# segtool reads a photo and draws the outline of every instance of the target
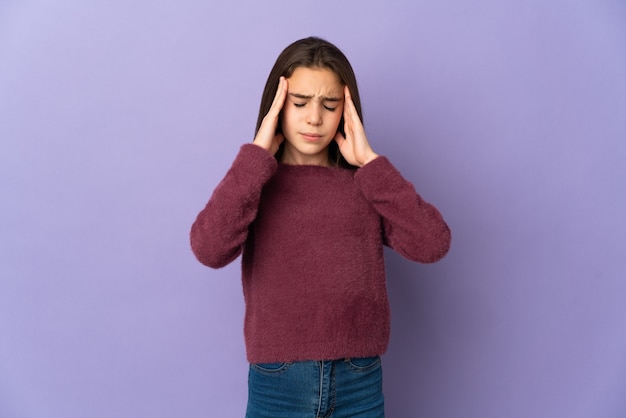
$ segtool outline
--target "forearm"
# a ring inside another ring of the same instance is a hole
[[[242,246],[247,237],[249,225],[253,222],[256,216],[263,186],[271,177],[275,171],[277,164],[275,159],[267,152],[253,144],[245,144],[240,150],[235,160],[226,175],[216,188],[206,206],[198,215],[191,228],[190,239],[192,250],[199,261],[208,266],[215,268],[223,267],[232,261],[240,254]]]
[[[450,247],[451,237],[450,230],[439,211],[432,205],[424,200],[417,193],[411,183],[404,179],[395,167],[384,157],[378,157],[358,171],[355,178],[364,195],[372,204],[382,218],[385,244],[389,246],[410,260],[427,263],[434,262],[444,257]]]

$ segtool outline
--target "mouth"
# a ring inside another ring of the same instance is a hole
[[[300,134],[305,141],[310,142],[316,142],[320,141],[323,137],[322,135],[314,133],[302,133]]]

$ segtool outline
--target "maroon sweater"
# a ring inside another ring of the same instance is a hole
[[[437,261],[445,255],[450,245],[450,230],[435,207],[424,201],[384,156],[357,170],[315,166],[278,164],[275,158],[257,145],[245,144],[241,149],[232,166],[191,228],[191,246],[199,262],[214,268],[223,267],[242,254],[242,280],[246,306],[244,330],[248,360],[252,363],[336,359],[351,357],[364,357],[383,354],[389,344],[390,314],[385,278],[383,245],[389,246],[410,260],[427,263]]]

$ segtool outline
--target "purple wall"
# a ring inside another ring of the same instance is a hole
[[[388,156],[425,197],[441,209],[453,230],[453,247],[447,259],[433,266],[414,265],[388,251],[389,288],[393,311],[392,342],[384,361],[388,417],[547,418],[614,418],[626,416],[626,289],[624,259],[626,244],[626,6],[618,0],[504,2],[500,1],[346,2],[150,2],[21,1],[5,0],[0,6],[0,416],[4,418],[241,417],[245,408],[247,371],[242,336],[243,309],[238,262],[218,272],[196,263],[188,246],[188,228],[243,142],[251,141],[261,90],[276,55],[292,40],[315,33],[341,46],[356,68],[364,103],[366,129],[375,150]]]

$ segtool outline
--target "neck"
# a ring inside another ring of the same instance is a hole
[[[296,152],[290,147],[286,143],[280,161],[285,164],[292,165],[312,165],[328,167],[331,165],[329,158],[328,147],[319,153],[310,155],[307,155]]]

